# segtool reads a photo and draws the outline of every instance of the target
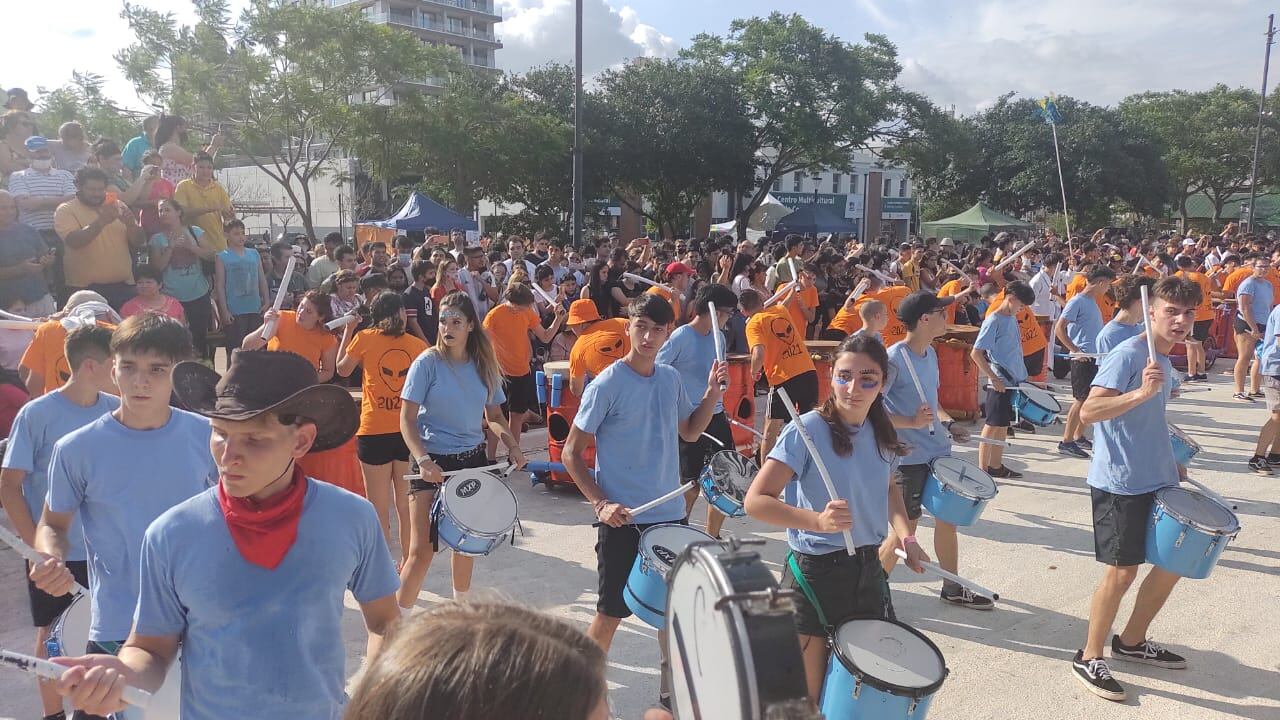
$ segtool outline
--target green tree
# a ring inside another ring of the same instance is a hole
[[[923,198],[922,220],[931,220],[948,217],[972,206],[981,195],[979,176],[971,170],[979,161],[980,150],[975,135],[973,124],[941,110],[922,99],[909,106],[913,114],[910,125],[914,130],[883,150],[885,160],[903,165],[909,170],[914,192]]]
[[[141,121],[140,117],[115,105],[106,95],[103,89],[104,80],[101,76],[91,73],[73,72],[71,81],[57,88],[51,90],[40,88],[41,102],[38,110],[43,124],[42,131],[52,136],[60,124],[70,121],[78,121],[84,127],[87,139],[92,142],[100,138],[108,138],[123,144],[138,132]]]

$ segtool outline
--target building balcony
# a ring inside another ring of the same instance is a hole
[[[392,13],[366,13],[365,17],[371,22],[411,28],[415,30],[433,32],[456,37],[460,37],[487,43],[497,48],[501,48],[502,44],[493,32],[457,26],[451,26],[443,23],[430,21],[425,15]],[[339,2],[342,0],[331,0],[331,2]]]

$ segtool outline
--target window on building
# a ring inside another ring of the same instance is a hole
[[[859,194],[859,186],[860,176],[856,174],[852,174],[850,177],[850,194]]]
[[[793,173],[793,192],[802,192],[802,174],[799,170]]]
[[[774,182],[772,187],[774,192],[781,192],[783,183],[781,178],[777,178]]]
[[[891,196],[891,179],[885,177],[883,184],[883,189],[882,193],[885,198]]]
[[[837,172],[832,174],[832,194],[841,194],[842,174]]]
[[[899,197],[907,197],[907,180],[904,178],[899,181]]]

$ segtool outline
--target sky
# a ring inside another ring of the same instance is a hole
[[[1204,89],[1218,83],[1254,88],[1260,84],[1267,14],[1276,8],[1257,0],[882,0],[584,0],[584,70],[588,75],[638,56],[672,57],[698,33],[724,34],[733,18],[767,14],[782,6],[845,40],[856,42],[866,33],[882,33],[897,45],[903,70],[900,83],[963,115],[983,110],[1008,91],[1035,98],[1049,92],[1070,95],[1097,104],[1113,104],[1131,93],[1153,90]],[[57,0],[56,19],[42,3],[21,2],[6,8],[5,18],[26,31],[6,33],[7,58],[40,58],[38,63],[0,65],[0,86],[22,86],[35,96],[39,87],[54,88],[68,80],[73,70],[95,72],[107,78],[108,94],[123,106],[140,107],[140,102],[119,73],[112,56],[131,37],[119,14],[121,0]],[[505,47],[496,54],[499,67],[516,72],[551,61],[573,61],[573,0],[496,0],[505,20],[496,27]],[[142,4],[190,19],[190,0],[135,0]]]

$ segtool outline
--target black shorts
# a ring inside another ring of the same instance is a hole
[[[1028,377],[1035,377],[1039,375],[1043,369],[1047,350],[1043,348],[1031,354],[1023,357],[1024,364]]]
[[[1148,526],[1150,522],[1155,496],[1154,492],[1137,495],[1119,495],[1091,487],[1095,549],[1095,558],[1101,563],[1121,567],[1142,565],[1146,560],[1145,549]]]
[[[1241,315],[1236,315],[1233,324],[1234,331],[1238,334],[1247,334],[1251,332],[1251,328]]]
[[[624,590],[638,553],[640,535],[644,530],[659,524],[688,524],[683,520],[676,523],[660,523],[629,525],[615,528],[602,523],[597,523],[597,541],[595,548],[597,558],[598,588],[597,613],[614,618],[627,618],[633,614],[624,599]]]
[[[895,474],[895,480],[901,489],[906,509],[907,515],[910,520],[918,520],[922,514],[922,506],[921,501],[925,483],[931,472],[931,466],[927,464],[900,465]]]
[[[428,453],[429,457],[445,472],[485,466],[491,464],[487,458],[486,445],[482,443],[470,450],[455,454],[446,454]],[[440,488],[440,483],[431,482],[419,478],[409,480],[409,494],[428,491],[433,493]],[[419,474],[419,468],[415,458],[410,463],[410,474]]]
[[[730,427],[724,412],[719,412],[712,416],[705,433],[719,440],[723,445],[718,444],[705,436],[692,443],[680,440],[679,445],[680,469],[682,483],[698,480],[711,456],[722,450],[735,450],[735,445]]]
[[[857,547],[852,557],[844,549],[821,555],[813,555],[792,551],[801,571],[833,629],[845,620],[856,618],[893,619],[894,615],[888,582],[878,555],[879,545]],[[798,596],[794,598],[797,631],[803,635],[825,637],[828,633],[814,607],[797,583],[788,560],[784,565],[781,585],[785,588],[797,591]]]
[[[1070,366],[1070,376],[1073,398],[1078,401],[1084,401],[1089,395],[1093,381],[1099,370],[1097,363],[1091,359],[1072,359]]]
[[[30,610],[34,627],[41,628],[51,626],[69,606],[74,598],[74,593],[61,596],[52,596],[37,588],[29,578],[27,581]],[[71,572],[77,583],[84,587],[88,587],[87,561],[66,561],[66,565]],[[82,602],[88,602],[87,596]],[[29,563],[26,570],[30,571]]]
[[[800,415],[815,408],[818,401],[819,385],[816,371],[807,371],[782,383],[781,388],[785,389],[792,401],[797,406],[796,410]],[[791,416],[784,405],[780,393],[775,392],[769,408],[769,419],[790,420]]]
[[[395,461],[408,462],[410,453],[401,433],[397,432],[382,434],[357,436],[357,457],[363,463],[373,466],[381,466]]]
[[[537,397],[535,375],[531,372],[524,375],[504,377],[505,383],[504,389],[507,400],[501,406],[503,414],[522,413],[532,411],[537,412],[540,408]]]
[[[1195,321],[1193,325],[1192,335],[1192,339],[1202,342],[1208,339],[1212,325],[1214,321],[1211,319],[1209,320]]]
[[[993,427],[1008,427],[1013,421],[1012,390],[1007,389],[1003,392],[997,392],[992,389],[987,389],[984,404],[985,415],[984,424]]]

